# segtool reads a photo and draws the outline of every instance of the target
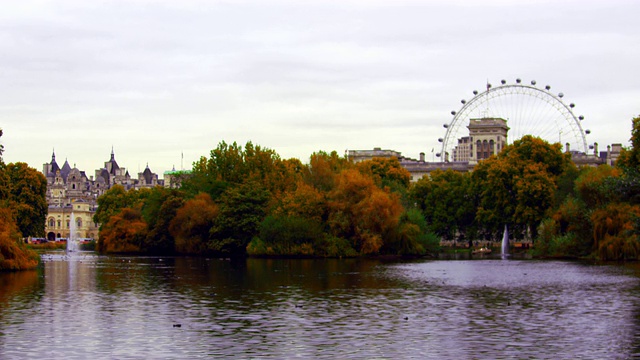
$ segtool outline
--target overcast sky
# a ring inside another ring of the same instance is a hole
[[[632,118],[640,113],[640,1],[595,1],[471,1],[351,0],[329,1],[39,1],[4,2],[0,14],[0,123],[5,162],[23,161],[39,170],[50,160],[54,148],[60,166],[65,160],[92,175],[109,157],[113,146],[118,163],[135,176],[147,166],[159,174],[174,167],[190,168],[193,161],[208,154],[220,141],[256,144],[273,149],[284,158],[296,157],[306,162],[313,151],[387,148],[414,158],[439,146],[438,138],[444,136],[443,124],[452,120],[451,111],[461,108],[460,99],[472,97],[471,90],[482,89],[486,82],[537,80],[539,85],[548,84],[576,106],[576,112],[585,116],[582,126],[592,131],[587,141],[599,143],[601,150],[609,143],[629,144]]]

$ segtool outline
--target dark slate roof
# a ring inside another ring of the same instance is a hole
[[[66,182],[69,172],[71,171],[71,168],[67,160],[65,160],[65,163],[64,163],[62,168],[60,169],[61,175]]]
[[[151,184],[152,182],[153,175],[147,164],[147,166],[143,172],[143,176],[146,184]]]

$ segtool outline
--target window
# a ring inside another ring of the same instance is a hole
[[[76,220],[77,226],[77,228],[81,228],[82,226],[82,220],[83,219],[79,218]]]
[[[55,226],[55,221],[52,217],[51,219],[49,219],[48,225],[51,229],[52,228]]]

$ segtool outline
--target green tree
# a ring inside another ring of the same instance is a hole
[[[640,116],[639,116],[632,119],[632,128],[630,141],[631,143],[631,149],[623,148],[621,153],[618,159],[617,158],[616,166],[624,170],[625,173],[632,173],[637,174],[640,170]]]
[[[14,210],[18,227],[23,236],[44,236],[44,228],[48,207],[46,200],[47,181],[42,173],[28,166],[26,163],[19,162],[9,164],[4,168],[9,182],[9,207]]]
[[[148,231],[146,240],[144,246],[146,252],[158,254],[169,254],[174,252],[175,248],[175,240],[169,229],[170,224],[177,212],[179,208],[183,206],[184,200],[181,193],[176,190],[163,188],[158,186],[152,189],[148,197],[144,200],[141,213],[143,218],[148,225]]]
[[[244,256],[246,253],[246,248],[252,238],[258,234],[259,225],[265,217],[267,205],[270,198],[270,193],[258,183],[253,182],[249,182],[229,189],[224,193],[219,200],[219,213],[210,232],[210,237],[209,248],[216,253],[232,256]]]
[[[496,235],[500,233],[505,224],[509,224],[515,235],[524,236],[530,230],[534,239],[539,224],[548,214],[555,203],[558,180],[564,172],[571,168],[571,159],[569,154],[563,153],[560,144],[550,144],[539,138],[527,135],[504,148],[501,153],[479,163],[474,170],[473,179],[479,199],[476,221],[484,226],[486,233]]]
[[[98,204],[98,208],[93,218],[95,222],[100,224],[100,230],[102,230],[104,225],[108,223],[111,218],[121,212],[122,209],[127,208],[133,208],[141,204],[142,200],[152,192],[148,189],[143,189],[136,191],[126,191],[122,185],[116,184],[97,199]]]
[[[410,190],[410,196],[413,201],[422,212],[431,231],[447,239],[453,239],[458,235],[462,237],[472,237],[475,233],[476,197],[472,187],[470,173],[462,173],[451,170],[443,171],[439,169],[431,173],[429,177],[424,177],[416,182]]]

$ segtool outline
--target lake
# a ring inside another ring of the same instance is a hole
[[[80,252],[69,258],[62,253],[44,254],[42,267],[36,271],[0,274],[0,359],[50,358],[79,359],[137,359],[230,357],[235,358],[380,358],[483,359],[510,358],[620,359],[640,356],[640,267],[636,265],[589,265],[581,262],[496,259],[391,261],[364,259],[248,259],[239,261],[174,257],[109,257]]]

